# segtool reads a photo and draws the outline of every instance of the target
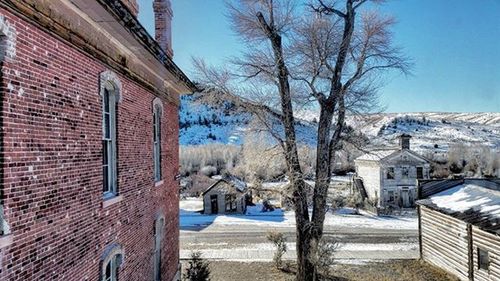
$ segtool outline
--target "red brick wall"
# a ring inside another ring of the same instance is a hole
[[[6,219],[10,226],[14,244],[0,250],[0,280],[98,280],[100,272],[100,259],[106,246],[115,243],[121,245],[125,253],[124,262],[119,272],[120,280],[153,280],[154,221],[161,212],[166,219],[163,253],[163,278],[170,281],[177,270],[178,258],[178,188],[174,178],[178,168],[178,110],[176,105],[163,102],[164,112],[162,125],[162,173],[165,183],[156,187],[153,179],[152,130],[152,102],[155,96],[123,76],[118,76],[123,86],[122,99],[118,106],[118,171],[119,193],[124,200],[106,208],[102,208],[102,144],[101,97],[99,93],[99,74],[108,69],[101,63],[1,8],[0,12],[17,32],[17,53],[14,61],[3,63],[1,84],[3,135],[4,144],[3,185]]]

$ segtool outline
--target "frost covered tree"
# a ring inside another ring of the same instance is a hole
[[[394,19],[366,10],[368,1],[378,5],[382,0],[347,0],[341,1],[313,0],[303,5],[303,1],[285,0],[239,0],[227,2],[233,29],[245,44],[245,51],[225,67],[215,67],[208,65],[202,60],[195,60],[197,79],[203,86],[206,96],[221,102],[230,101],[252,113],[260,125],[255,129],[265,131],[274,138],[277,146],[281,148],[286,164],[291,187],[289,196],[294,205],[296,224],[297,280],[305,281],[318,280],[316,264],[313,258],[323,234],[323,226],[327,207],[326,200],[336,154],[346,142],[357,146],[353,132],[345,124],[345,114],[371,110],[377,105],[377,89],[381,83],[381,73],[390,70],[398,70],[406,73],[409,66],[408,60],[402,55],[401,50],[393,46],[391,29]],[[315,165],[315,185],[312,200],[308,199],[303,168],[299,159],[296,113],[299,108],[313,105],[319,108],[320,113],[317,125],[317,141]]]

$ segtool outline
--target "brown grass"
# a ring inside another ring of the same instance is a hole
[[[408,260],[406,261],[395,261],[384,263],[374,263],[362,265],[336,265],[332,271],[333,276],[324,280],[343,281],[373,280],[382,281],[453,281],[457,279],[440,270],[426,263],[419,261]],[[210,265],[211,273],[211,280],[218,281],[258,281],[262,280],[271,281],[294,281],[293,266],[290,267],[290,271],[286,272],[276,269],[272,263],[256,262],[249,263],[239,262],[212,261]]]

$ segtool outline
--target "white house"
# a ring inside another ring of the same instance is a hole
[[[355,183],[358,183],[359,187],[364,195],[379,208],[393,207],[394,208],[409,208],[415,206],[416,194],[416,187],[417,179],[429,179],[430,164],[428,160],[410,149],[410,140],[411,136],[404,134],[399,137],[399,147],[394,149],[386,149],[374,150],[355,159],[356,177]]]

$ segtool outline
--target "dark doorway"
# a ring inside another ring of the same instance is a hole
[[[218,204],[217,195],[212,195],[210,196],[211,208],[211,213],[213,214],[217,214],[218,212]]]

